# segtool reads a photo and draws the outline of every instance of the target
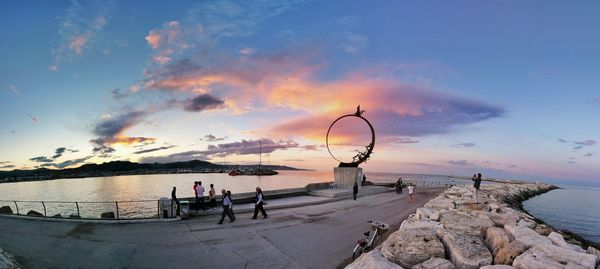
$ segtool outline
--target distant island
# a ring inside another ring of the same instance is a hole
[[[126,161],[113,161],[100,164],[85,164],[77,168],[59,169],[52,169],[42,168],[31,170],[0,171],[0,182],[8,182],[31,181],[70,178],[98,177],[128,175],[161,174],[202,173],[226,173],[232,170],[256,170],[260,165],[223,165],[199,160],[190,160],[192,161],[165,163],[138,163]],[[287,166],[275,165],[261,165],[261,169],[282,170],[294,170],[298,171],[305,170]]]

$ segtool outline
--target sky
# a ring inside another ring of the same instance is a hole
[[[330,156],[325,143],[326,130],[337,117],[355,112],[358,105],[375,128],[376,142],[370,160],[361,166],[367,171],[457,175],[470,175],[478,171],[489,177],[535,179],[554,179],[600,184],[600,72],[597,61],[600,57],[600,4],[596,1],[415,1],[0,1],[0,118],[0,170],[47,168],[56,169],[119,160],[142,162],[165,162],[197,159],[220,163],[257,164],[261,151],[263,162],[326,171],[339,164]],[[371,142],[365,123],[355,118],[346,118],[332,128],[329,147],[336,158],[347,160]]]

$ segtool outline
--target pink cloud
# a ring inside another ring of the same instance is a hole
[[[149,32],[145,39],[151,48],[155,50],[155,54],[152,58],[154,62],[161,64],[165,64],[171,61],[173,55],[177,55],[191,46],[186,42],[184,34],[179,22],[175,21],[171,21],[166,23],[165,23],[161,29],[154,29]]]
[[[76,36],[72,37],[70,42],[69,44],[69,48],[75,52],[76,54],[80,55],[82,54],[82,50],[86,44],[88,40],[88,38],[87,37],[82,35],[83,36]]]

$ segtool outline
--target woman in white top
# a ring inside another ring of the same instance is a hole
[[[414,187],[413,183],[409,183],[408,189],[409,197],[409,201],[415,200],[414,199],[413,195],[414,191]]]
[[[229,217],[230,221],[230,223],[235,221],[235,219],[232,215],[230,211],[231,200],[229,196],[227,194],[225,189],[222,189],[223,205],[223,210],[221,220],[217,223],[219,224],[223,224],[223,221],[226,215]]]

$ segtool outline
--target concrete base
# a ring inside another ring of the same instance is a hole
[[[362,177],[363,175],[362,168],[356,167],[335,167],[334,169],[335,183],[338,188],[352,188],[355,182],[358,183],[359,189],[361,186]]]

